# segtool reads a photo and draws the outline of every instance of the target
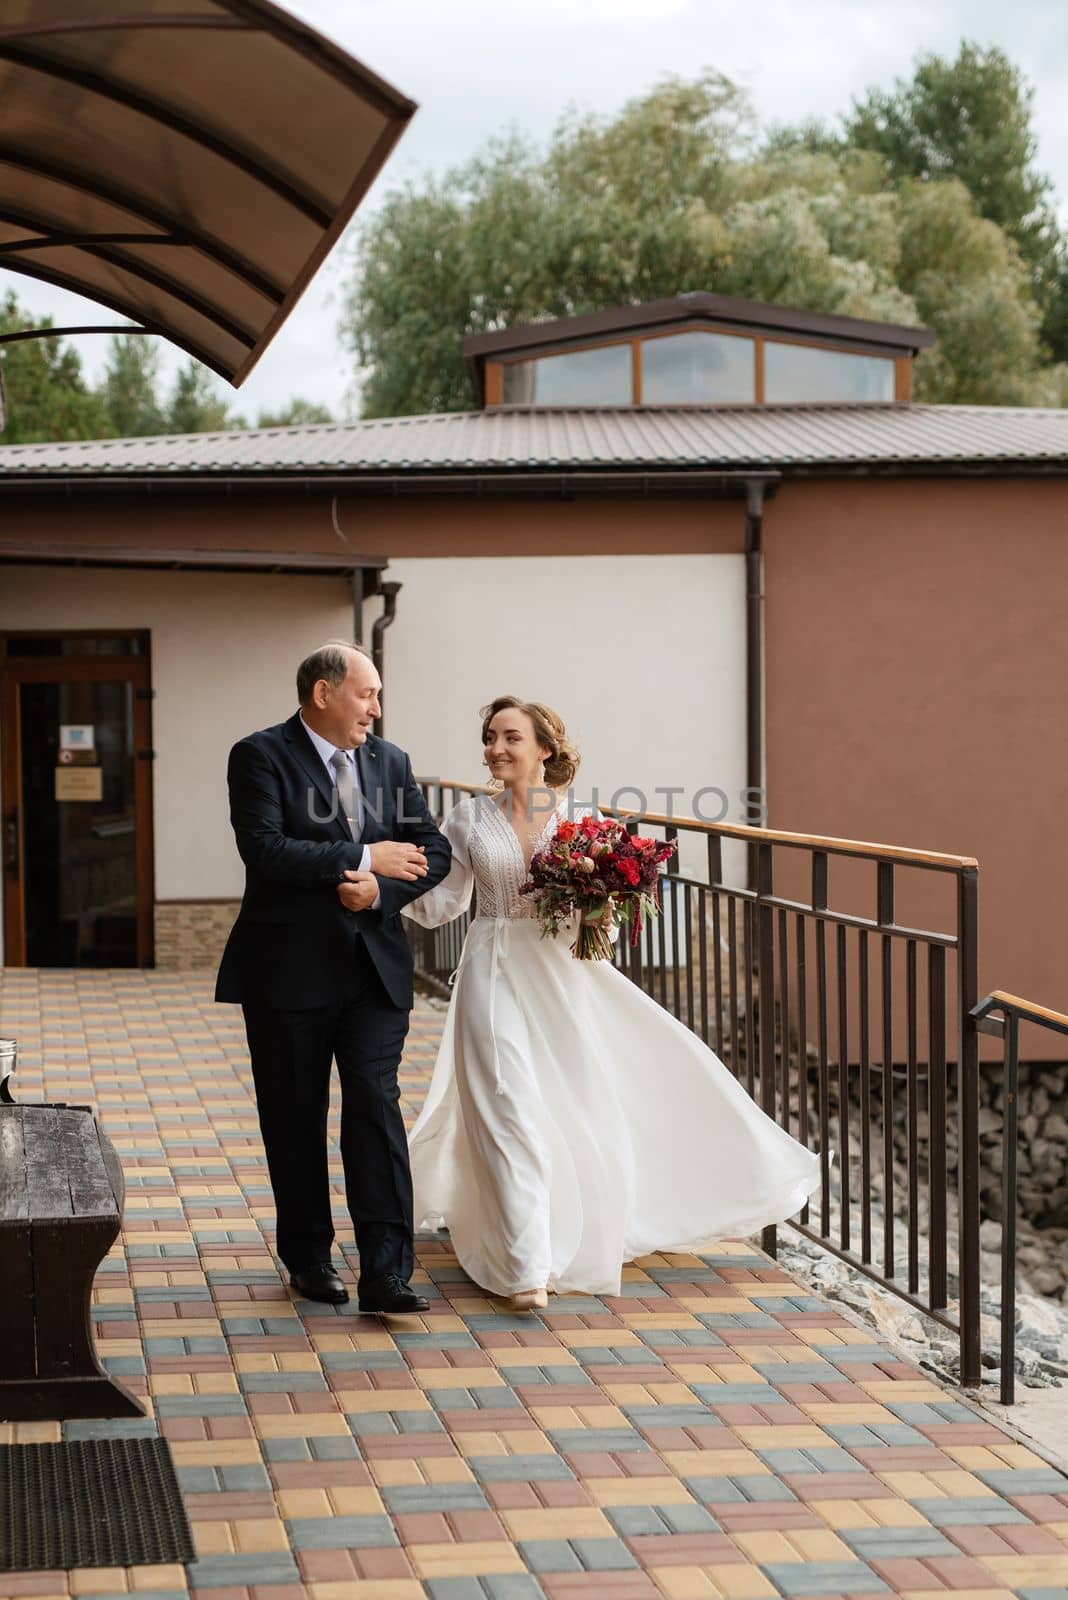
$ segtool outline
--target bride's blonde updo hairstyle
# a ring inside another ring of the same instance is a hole
[[[555,789],[566,789],[575,777],[581,758],[577,747],[568,739],[563,722],[556,712],[542,703],[525,701],[511,694],[498,697],[479,711],[482,718],[482,738],[484,743],[492,719],[502,710],[515,709],[524,713],[532,720],[536,742],[551,751],[544,764],[544,781],[546,786]]]

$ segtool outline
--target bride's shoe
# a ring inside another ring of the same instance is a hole
[[[545,1288],[537,1288],[517,1292],[512,1297],[512,1306],[515,1311],[532,1311],[546,1308],[548,1304],[548,1295]]]

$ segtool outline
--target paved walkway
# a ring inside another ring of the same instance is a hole
[[[0,1595],[99,1595],[181,1600],[193,1589],[209,1600],[709,1600],[897,1594],[918,1600],[952,1591],[992,1600],[1068,1600],[1068,1480],[799,1287],[746,1242],[721,1245],[709,1256],[656,1256],[629,1266],[620,1298],[564,1298],[538,1319],[517,1317],[473,1289],[440,1239],[419,1243],[419,1277],[433,1301],[425,1318],[379,1321],[289,1299],[269,1247],[271,1200],[250,1091],[239,1012],[213,1005],[205,978],[151,973],[5,973],[0,991],[0,1030],[21,1040],[20,1098],[94,1099],[125,1164],[128,1185],[125,1239],[105,1264],[94,1296],[100,1351],[111,1370],[147,1399],[148,1421],[67,1424],[67,1438],[158,1429],[172,1442],[200,1555],[194,1566],[0,1576]],[[416,1011],[406,1061],[407,1109],[414,1112],[428,1080],[442,1014],[426,1006]],[[0,1442],[59,1439],[59,1425],[0,1425]],[[352,1233],[342,1225],[339,1250],[353,1268]]]

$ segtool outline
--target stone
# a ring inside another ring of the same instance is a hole
[[[1060,1294],[1064,1286],[1065,1280],[1063,1274],[1050,1265],[1039,1265],[1031,1272],[1031,1281],[1035,1289],[1042,1295]]]

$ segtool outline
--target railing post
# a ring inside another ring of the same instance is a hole
[[[769,1118],[775,1119],[775,985],[774,962],[774,909],[769,902],[773,886],[772,845],[761,841],[756,847],[757,941],[759,1016],[760,1105]],[[777,1228],[771,1224],[762,1231],[763,1249],[774,1258],[777,1252]]]
[[[933,945],[928,952],[928,1127],[929,1156],[928,1177],[928,1278],[930,1302],[933,1308],[944,1309],[947,1304],[947,1149],[946,1126],[947,1099],[946,1074],[946,969],[945,950]]]
[[[1003,1404],[1013,1404],[1015,1395],[1015,1339],[1018,1149],[1019,1127],[1019,1058],[1018,1037],[1020,1020],[1027,1020],[1061,1035],[1068,1035],[1068,1016],[999,990],[993,990],[972,1012],[976,1034],[985,1033],[1003,1040],[1003,1089],[1001,1195],[1002,1201],[1000,1351],[1000,1396]],[[993,1010],[1002,1013],[1001,1021],[991,1016]]]
[[[1004,1012],[1005,1070],[1002,1136],[1001,1347],[1001,1402],[1006,1405],[1014,1403],[1015,1375],[1015,1290],[1016,1268],[1018,1106],[1018,1017],[1015,1011],[1008,1009]]]
[[[979,1036],[972,1013],[978,1002],[978,872],[976,868],[962,868],[958,880],[958,1163],[960,1350],[961,1384],[974,1387],[981,1383],[980,1277],[979,1094]]]

